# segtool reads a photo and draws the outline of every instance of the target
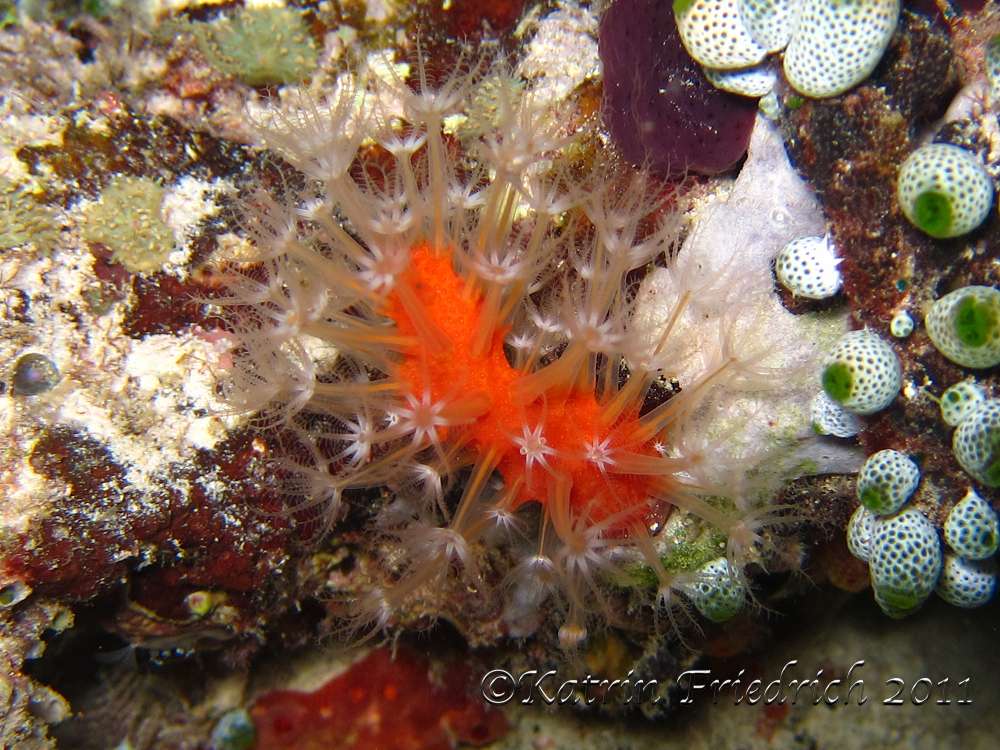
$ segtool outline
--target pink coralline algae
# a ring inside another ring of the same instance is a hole
[[[609,8],[600,25],[599,48],[604,71],[604,119],[613,139],[625,158],[637,164],[646,163],[657,173],[674,176],[690,171],[706,174],[717,174],[732,168],[746,153],[757,107],[756,101],[720,91],[708,82],[697,63],[687,54],[680,41],[671,4],[657,0],[620,0]]]

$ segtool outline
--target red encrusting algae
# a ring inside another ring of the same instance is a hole
[[[481,746],[503,737],[508,727],[504,714],[469,696],[470,672],[460,664],[450,663],[438,679],[431,680],[428,661],[404,647],[397,650],[394,657],[388,648],[377,649],[342,674],[330,680],[315,691],[276,690],[259,697],[250,710],[257,734],[255,750],[367,750],[371,748],[391,748],[395,750],[450,750],[458,746]]]

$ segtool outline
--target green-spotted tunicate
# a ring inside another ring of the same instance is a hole
[[[775,258],[775,271],[779,282],[795,296],[811,299],[826,299],[836,294],[841,287],[842,278],[838,268],[840,261],[835,252],[828,236],[809,236],[792,240],[781,249]]]
[[[983,164],[975,155],[960,147],[949,144],[929,144],[916,149],[901,165],[897,183],[897,196],[901,210],[913,225],[932,237],[940,239],[956,237],[968,233],[980,225],[988,214],[993,200],[993,182]]]
[[[870,559],[874,523],[877,516],[863,505],[859,505],[850,518],[847,528],[847,539],[848,549],[854,557],[866,562]]]
[[[1000,531],[997,514],[986,500],[970,488],[967,493],[951,510],[945,520],[944,527],[944,537],[947,544],[960,556],[975,560],[985,559],[995,554],[1000,546]]]
[[[969,475],[991,488],[1000,487],[1000,401],[993,399],[987,399],[965,417],[954,432],[952,443],[953,452],[958,462]]]
[[[892,346],[880,336],[867,330],[846,333],[824,358],[821,373],[821,385],[828,396],[848,411],[864,415],[871,414],[886,408],[895,398],[901,386],[901,366]]]
[[[926,315],[925,322],[929,337],[937,349],[950,360],[962,366],[976,369],[992,367],[1000,363],[1000,290],[993,287],[973,285],[954,290],[934,302]]]
[[[769,52],[778,52],[787,45],[793,32],[799,6],[799,0],[740,0],[738,4],[742,22],[754,41]]]
[[[813,428],[819,435],[830,435],[841,438],[851,437],[858,434],[862,427],[861,422],[856,415],[846,410],[839,404],[830,399],[825,391],[820,391],[811,402],[811,420]]]
[[[253,720],[245,709],[240,708],[231,710],[221,716],[211,733],[211,744],[212,750],[249,750],[256,744],[256,730]]]
[[[956,427],[986,400],[986,395],[982,388],[972,380],[965,380],[951,386],[944,391],[939,402],[942,418],[949,426]]]
[[[1000,101],[1000,34],[996,34],[985,44],[985,65],[987,80],[989,84],[991,96],[994,100],[994,105]]]
[[[914,328],[914,321],[907,311],[901,310],[896,312],[890,322],[890,333],[897,338],[904,338],[910,335]]]
[[[934,526],[924,515],[914,508],[908,508],[894,515],[878,519],[874,522],[869,566],[870,578],[876,601],[884,612],[892,617],[903,617],[915,611],[933,591],[938,581],[942,564],[941,544]]]
[[[699,612],[712,622],[724,622],[735,616],[743,607],[746,596],[746,586],[737,572],[733,571],[725,557],[721,557],[704,564],[698,569],[696,579],[685,587],[685,592]]]
[[[777,77],[773,68],[766,64],[749,68],[734,70],[720,70],[709,68],[703,68],[704,73],[709,82],[718,89],[739,95],[754,98],[763,97],[773,89]]]

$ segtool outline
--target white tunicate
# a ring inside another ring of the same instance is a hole
[[[755,42],[740,17],[739,0],[684,0],[673,3],[678,31],[683,45],[692,58],[705,67],[720,69],[730,69],[743,68],[757,64],[766,56],[767,50]]]
[[[811,417],[813,427],[818,434],[844,438],[852,437],[858,434],[862,428],[861,420],[854,414],[846,410],[839,404],[833,401],[824,391],[820,391],[814,398],[811,404]]]
[[[897,25],[900,13],[900,0],[865,0],[861,2],[846,2],[842,0],[802,0],[797,24],[784,55],[784,69],[787,80],[796,91],[811,98],[822,98],[835,96],[855,86],[869,75],[881,59]]]
[[[890,322],[890,334],[897,338],[904,338],[910,335],[914,328],[914,322],[912,316],[905,310],[901,310],[896,312]]]
[[[795,296],[811,299],[826,299],[836,294],[841,288],[842,278],[838,268],[840,261],[833,249],[829,235],[802,237],[794,240],[785,245],[776,257],[776,275],[780,283]]]
[[[792,314],[782,305],[774,279],[774,260],[778,251],[794,238],[824,233],[827,226],[815,194],[790,163],[778,127],[761,115],[757,118],[746,161],[728,192],[708,195],[692,209],[692,226],[670,267],[655,267],[643,281],[637,296],[628,339],[634,345],[629,361],[647,369],[658,369],[686,389],[703,370],[706,359],[723,355],[717,343],[727,346],[726,356],[754,356],[753,352],[766,353],[760,363],[778,372],[788,368],[789,377],[776,380],[766,392],[721,388],[713,409],[692,414],[689,436],[709,435],[715,456],[745,456],[772,442],[775,435],[801,435],[811,430],[810,405],[818,389],[810,374],[820,355],[842,332],[846,323],[839,310],[822,316]],[[863,459],[854,445],[838,444],[817,436],[796,443],[810,463],[795,455],[795,466],[821,473],[844,464],[849,454],[853,472]],[[666,323],[672,320],[670,339],[657,351]],[[720,338],[719,319],[733,320],[733,327]]]
[[[770,65],[760,65],[755,67],[736,70],[721,70],[709,68],[703,68],[704,73],[709,82],[718,89],[746,97],[757,98],[764,96],[772,90],[776,81],[776,73]]]
[[[973,380],[965,380],[951,386],[944,391],[939,402],[942,418],[949,426],[956,427],[986,400],[986,395],[983,389]]]

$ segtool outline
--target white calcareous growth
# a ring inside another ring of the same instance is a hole
[[[813,192],[790,165],[777,127],[761,115],[755,125],[747,160],[728,193],[715,193],[695,208],[693,226],[670,268],[655,268],[644,281],[636,299],[631,331],[635,341],[635,355],[654,359],[649,364],[685,384],[698,372],[706,358],[725,356],[717,344],[734,347],[735,351],[767,353],[758,363],[772,371],[793,373],[789,378],[771,379],[764,391],[730,391],[720,398],[718,410],[701,412],[696,420],[705,433],[720,436],[712,440],[713,453],[740,455],[774,444],[776,436],[795,436],[797,467],[807,458],[819,473],[857,470],[864,457],[852,446],[819,439],[813,427],[812,401],[817,389],[810,375],[824,348],[842,333],[845,323],[839,316],[794,315],[784,308],[775,290],[773,264],[777,252],[794,238],[823,234],[826,222]],[[738,320],[731,339],[722,342],[715,321],[721,316]],[[669,344],[653,355],[666,324],[672,326]]]
[[[779,282],[795,296],[818,300],[832,297],[841,289],[842,278],[838,268],[841,259],[837,257],[830,240],[829,235],[804,237],[793,240],[782,248],[776,259],[776,274]]]
[[[869,75],[881,59],[897,25],[900,13],[900,0],[802,0],[797,24],[784,55],[784,71],[790,85],[801,94],[813,98],[824,98],[838,95],[858,84]]]

